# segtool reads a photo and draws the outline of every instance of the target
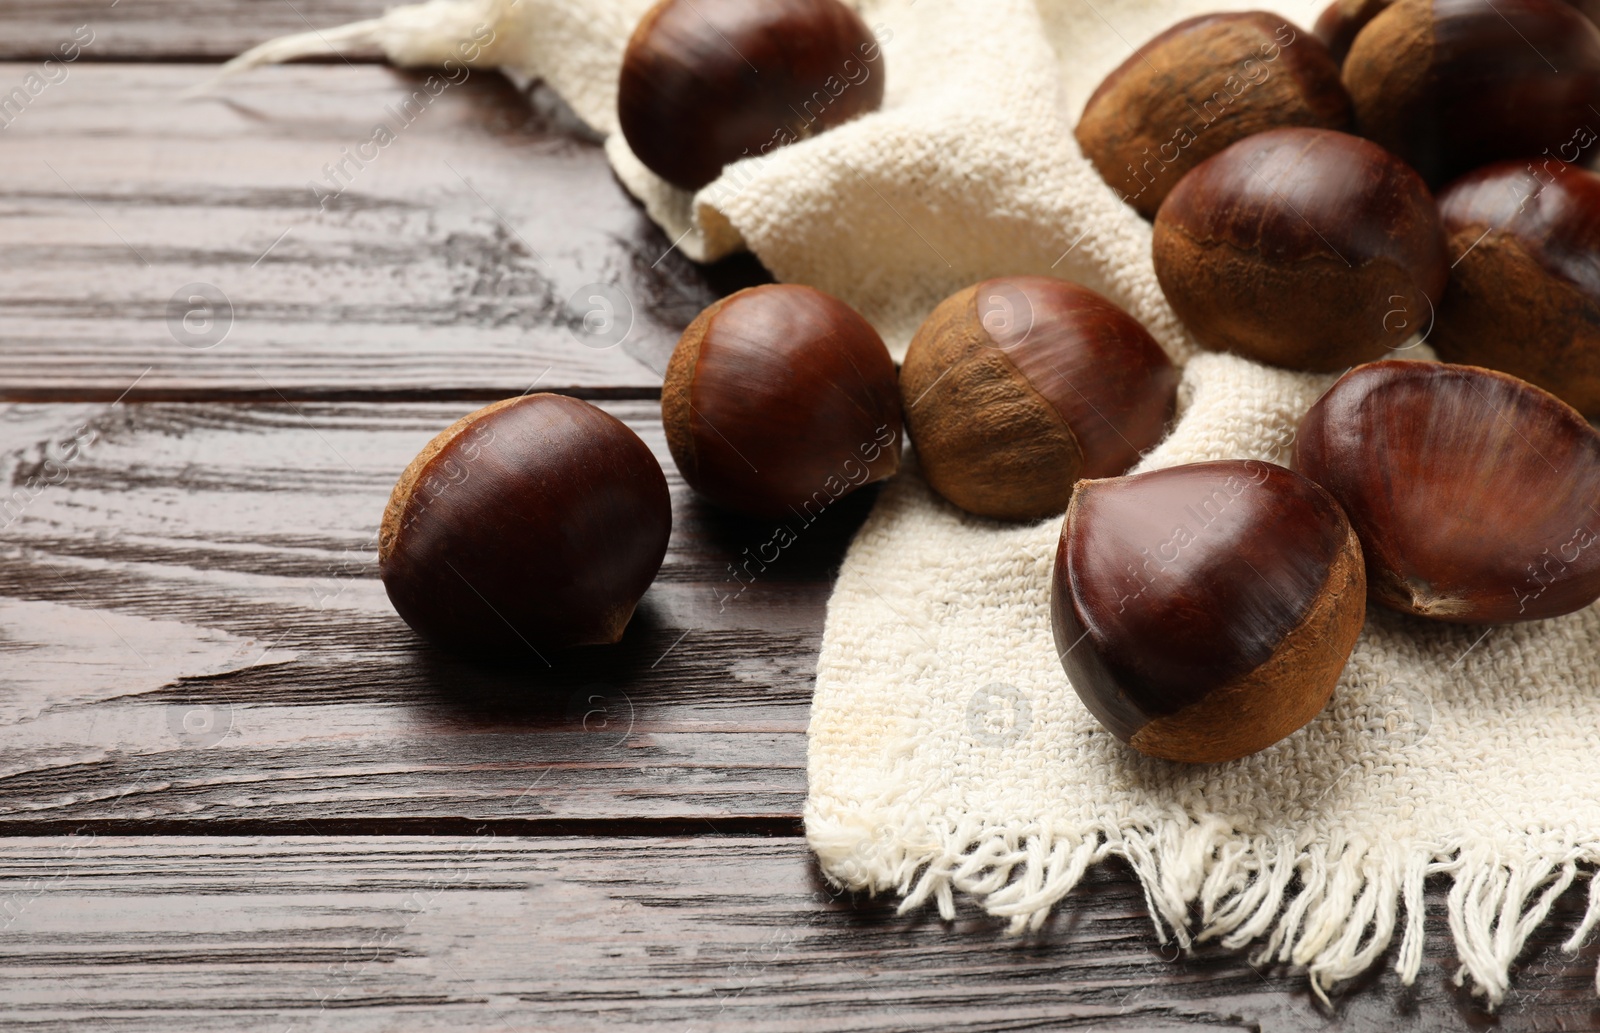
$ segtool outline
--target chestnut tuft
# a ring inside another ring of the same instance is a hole
[[[1072,685],[1088,709],[1118,739],[1151,756],[1192,763],[1235,760],[1273,744],[1308,723],[1327,703],[1363,627],[1366,590],[1360,545],[1337,501],[1319,486],[1283,467],[1256,461],[1218,461],[1080,484],[1065,517],[1052,577],[1052,619],[1056,648]]]
[[[1080,477],[1106,477],[1124,472],[1161,436],[1174,405],[1178,373],[1164,352],[1139,322],[1096,292],[1069,282],[1042,276],[1015,276],[984,281],[943,301],[922,325],[908,348],[899,381],[907,428],[927,482],[942,496],[971,513],[1004,519],[1037,519],[1063,512]]]
[[[1591,419],[1600,419],[1600,175],[1553,159],[1534,162],[1514,161],[1491,166],[1466,175],[1440,194],[1439,205],[1450,252],[1458,256],[1430,338],[1441,359],[1507,371],[1555,394]]]
[[[716,179],[725,165],[819,133],[879,107],[885,89],[881,47],[860,17],[839,0],[662,0],[645,14],[627,43],[618,88],[618,122],[629,147],[645,166],[676,186],[694,191]]]
[[[1340,379],[1305,415],[1298,430],[1294,467],[1326,488],[1343,505],[1361,541],[1373,600],[1396,610],[1445,621],[1501,623],[1553,617],[1580,609],[1600,598],[1600,435],[1572,408],[1546,392],[1507,375],[1474,367],[1423,362],[1386,361],[1359,367]]]
[[[1351,104],[1340,79],[1338,66],[1318,39],[1275,15],[1256,11],[1203,15],[1180,22],[1144,44],[1104,80],[1089,99],[1075,131],[1078,143],[1105,180],[1146,218],[1152,218],[1166,196],[1188,170],[1241,138],[1272,128],[1298,126],[1346,129],[1351,123]]]
[[[1369,21],[1355,38],[1342,69],[1343,79],[1355,106],[1357,130],[1408,162],[1435,187],[1462,173],[1493,161],[1543,153],[1584,134],[1592,144],[1594,105],[1600,105],[1600,28],[1563,0],[1398,0]]]
[[[1444,289],[1448,273],[1443,234],[1434,200],[1418,176],[1395,157],[1369,141],[1334,131],[1295,128],[1270,131],[1242,140],[1195,168],[1170,194],[1156,217],[1153,238],[1154,271],[1173,309],[1202,346],[1293,369],[1328,373],[1370,360],[1406,342],[1425,322]]]
[[[753,516],[814,518],[833,501],[860,486],[893,475],[899,464],[902,420],[893,361],[877,332],[848,304],[808,286],[774,284],[745,289],[709,306],[685,330],[669,362],[662,391],[662,416],[671,452],[687,483],[717,504]]]
[[[385,509],[379,535],[379,571],[394,608],[413,629],[441,647],[499,653],[535,652],[617,642],[660,567],[671,528],[670,500],[664,474],[649,448],[620,420],[581,400],[551,393],[503,400],[466,415],[433,438],[403,472]]]

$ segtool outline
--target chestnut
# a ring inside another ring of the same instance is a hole
[[[1600,419],[1600,175],[1553,159],[1534,162],[1514,161],[1488,166],[1456,181],[1439,195],[1439,206],[1450,252],[1458,256],[1429,341],[1442,359],[1509,372],[1557,395],[1592,420]]]
[[[618,122],[629,147],[644,165],[675,186],[694,191],[716,179],[725,165],[816,134],[880,107],[884,89],[883,53],[870,30],[855,12],[838,0],[661,0],[644,15],[626,45],[618,87]]]
[[[1592,144],[1594,105],[1600,105],[1600,28],[1563,0],[1399,0],[1375,16],[1356,36],[1341,72],[1355,107],[1357,131],[1405,159],[1433,186],[1492,161],[1542,153],[1584,135]]]
[[[908,348],[899,380],[907,430],[927,482],[943,497],[973,514],[1026,521],[1063,512],[1080,477],[1106,477],[1124,472],[1161,437],[1174,406],[1179,375],[1165,353],[1137,320],[1092,290],[1062,280],[1039,276],[1016,276],[987,280],[945,299],[923,323]]]
[[[1141,46],[1102,82],[1088,101],[1074,133],[1082,149],[1106,181],[1143,216],[1150,219],[1179,180],[1197,164],[1244,137],[1272,128],[1297,125],[1346,130],[1351,123],[1351,106],[1335,62],[1319,39],[1275,15],[1253,11],[1202,15],[1178,23]]]
[[[1360,545],[1337,501],[1317,484],[1281,466],[1258,461],[1218,461],[1080,483],[1066,514],[1053,569],[1051,611],[1056,648],[1073,687],[1091,713],[1118,739],[1151,756],[1190,762],[1226,762],[1260,750],[1301,728],[1325,707],[1364,625],[1366,587]]]
[[[401,474],[383,515],[379,537],[379,570],[390,600],[401,617],[422,636],[445,648],[493,653],[535,653],[617,641],[662,563],[672,523],[666,478],[649,448],[620,420],[584,401],[556,394],[536,394],[497,402],[464,416],[434,437]]]
[[[1393,0],[1333,0],[1318,18],[1313,30],[1316,36],[1325,44],[1336,61],[1343,63],[1356,36],[1376,15],[1390,6]],[[1600,22],[1600,0],[1564,0],[1591,21]]]
[[[1314,25],[1313,32],[1326,46],[1334,61],[1343,63],[1356,36],[1372,18],[1391,4],[1394,0],[1334,0],[1323,11]]]
[[[1359,367],[1345,375],[1306,413],[1298,429],[1293,466],[1337,497],[1361,540],[1373,600],[1389,608],[1442,621],[1500,623],[1555,617],[1588,606],[1600,595],[1600,435],[1570,405],[1509,375],[1469,366],[1390,360]]]
[[[1242,140],[1195,168],[1171,193],[1156,216],[1153,238],[1154,270],[1172,308],[1202,346],[1293,369],[1318,372],[1336,371],[1377,357],[1405,343],[1426,320],[1445,287],[1448,272],[1442,231],[1433,197],[1419,177],[1395,157],[1369,141],[1335,131],[1293,128],[1270,131]]]
[[[877,332],[849,305],[809,286],[774,284],[745,289],[710,305],[685,330],[669,362],[662,390],[662,417],[670,450],[687,483],[717,504],[755,517],[782,517],[793,513],[809,523],[835,500],[861,486],[892,475],[898,469],[902,420],[893,361]]]

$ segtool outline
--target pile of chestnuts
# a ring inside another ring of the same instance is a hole
[[[1075,134],[1085,154],[1124,200],[1152,221],[1153,267],[1174,312],[1201,346],[1300,371],[1346,372],[1300,422],[1291,472],[1262,464],[1209,464],[1078,484],[1064,520],[1051,605],[1057,645],[1075,688],[1106,729],[1146,753],[1181,760],[1224,761],[1259,749],[1301,726],[1325,704],[1361,628],[1359,599],[1431,620],[1497,624],[1562,616],[1600,598],[1600,436],[1588,420],[1600,415],[1600,178],[1577,164],[1597,139],[1588,122],[1600,101],[1600,28],[1562,0],[1334,0],[1311,34],[1260,11],[1188,19],[1146,43],[1092,94]],[[1380,359],[1422,338],[1454,365]]]
[[[395,609],[417,632],[439,646],[474,653],[534,654],[617,642],[663,561],[672,521],[667,481],[650,449],[620,421],[578,399],[543,393],[499,402],[465,416],[432,440],[399,477],[378,535],[380,573]],[[807,287],[775,285],[745,291],[715,303],[691,324],[674,354],[662,392],[663,423],[672,455],[689,484],[717,504],[762,518],[794,514],[808,523],[844,494],[894,473],[900,463],[902,423],[895,366],[876,331],[846,304]],[[635,156],[667,182],[691,191],[712,182],[729,163],[814,135],[877,108],[884,94],[884,61],[877,37],[842,0],[660,0],[641,19],[627,44],[618,85],[618,125]]]
[[[1147,754],[1184,762],[1227,762],[1278,743],[1324,709],[1361,634],[1369,603],[1433,622],[1504,623],[1561,617],[1600,600],[1600,411],[1600,177],[1582,166],[1600,96],[1600,28],[1563,0],[1334,0],[1312,34],[1263,11],[1209,15],[1182,21],[1140,48],[1091,95],[1075,133],[1083,152],[1124,200],[1152,222],[1154,272],[1174,311],[1200,345],[1288,369],[1344,373],[1299,422],[1291,468],[1259,461],[1210,462],[1129,474],[1169,429],[1179,373],[1138,320],[1089,288],[1045,276],[1001,276],[955,292],[926,317],[898,371],[876,330],[845,302],[806,286],[775,284],[740,291],[706,308],[685,330],[665,372],[660,409],[669,452],[688,485],[715,506],[761,519],[813,521],[844,495],[897,474],[907,436],[929,488],[977,519],[1062,522],[1048,600],[1060,661],[1086,707],[1112,735]],[[624,424],[584,401],[547,394],[506,400],[469,414],[439,434],[401,475],[381,524],[379,569],[397,612],[428,640],[471,652],[546,651],[617,642],[662,562],[673,521],[665,475],[649,449]],[[619,84],[619,124],[634,154],[671,184],[698,190],[734,161],[845,122],[882,102],[883,58],[873,34],[841,0],[660,0],[630,39]],[[1384,358],[1422,335],[1446,362]]]
[[[1156,275],[1177,316],[1201,346],[1296,370],[1334,372],[1368,362],[1425,334],[1446,358],[1509,371],[1555,392],[1591,417],[1600,415],[1600,348],[1594,316],[1600,303],[1600,180],[1580,165],[1600,140],[1600,27],[1564,0],[1334,0],[1313,34],[1265,12],[1214,14],[1181,22],[1136,50],[1089,98],[1075,132],[1083,152],[1119,196],[1152,221]]]
[[[1257,461],[1204,463],[1078,484],[1065,518],[1053,576],[1052,623],[1063,666],[1086,705],[1112,734],[1148,754],[1182,761],[1226,761],[1260,750],[1307,723],[1326,703],[1357,640],[1366,602],[1434,621],[1504,623],[1557,617],[1600,600],[1600,433],[1566,402],[1522,380],[1478,367],[1388,359],[1351,369],[1305,414],[1297,430],[1293,470]]]
[[[1261,463],[1207,464],[1077,484],[1064,520],[1051,600],[1056,643],[1074,687],[1106,729],[1145,753],[1184,761],[1225,761],[1264,747],[1305,724],[1325,703],[1358,636],[1364,601],[1439,622],[1506,623],[1562,616],[1600,600],[1600,433],[1587,421],[1600,416],[1600,177],[1579,165],[1598,138],[1589,125],[1600,101],[1600,31],[1580,9],[1559,0],[1334,0],[1311,34],[1264,12],[1210,15],[1181,22],[1141,47],[1092,94],[1075,133],[1085,154],[1124,201],[1151,220],[1154,270],[1172,309],[1201,346],[1295,370],[1345,373],[1300,422],[1291,471]],[[1383,360],[1387,352],[1427,339],[1450,364]]]

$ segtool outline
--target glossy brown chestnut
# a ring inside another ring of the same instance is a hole
[[[1180,22],[1143,45],[1105,79],[1090,98],[1074,133],[1081,147],[1109,185],[1148,219],[1153,216],[1166,196],[1187,171],[1241,138],[1272,128],[1300,126],[1346,129],[1351,123],[1351,103],[1339,79],[1339,67],[1316,37],[1273,14],[1258,11],[1204,15]]]
[[[661,467],[645,444],[623,422],[585,402],[560,395],[539,394],[500,401],[463,417],[432,439],[401,475],[385,510],[379,536],[379,571],[394,608],[413,629],[438,645],[457,650],[545,656],[550,650],[617,642],[662,563],[672,522],[668,491]]]
[[[1004,519],[1037,519],[1063,512],[1079,478],[1122,474],[1161,437],[1174,405],[1178,373],[1164,352],[1138,321],[1092,290],[1061,280],[1034,275],[987,280],[945,299],[924,322],[908,348],[899,381],[907,428],[926,480],[942,496],[971,513]]]
[[[1318,39],[1322,41],[1335,61],[1342,64],[1356,36],[1372,18],[1391,4],[1394,0],[1333,0],[1317,19],[1313,30]]]
[[[645,14],[627,44],[618,85],[619,125],[630,148],[645,165],[670,183],[693,191],[716,179],[725,165],[816,134],[879,107],[884,91],[884,61],[875,37],[854,11],[837,0],[663,0]]]
[[[1405,159],[1434,187],[1489,162],[1547,152],[1585,134],[1593,141],[1594,105],[1600,105],[1600,28],[1562,0],[1399,0],[1373,18],[1356,36],[1341,73],[1355,106],[1357,131]]]
[[[1500,623],[1553,617],[1580,609],[1600,598],[1600,436],[1576,411],[1550,394],[1508,375],[1468,366],[1386,360],[1360,367],[1340,379],[1305,415],[1298,430],[1294,467],[1326,488],[1343,505],[1362,543],[1373,601],[1394,609],[1444,621]]]
[[[1072,684],[1088,709],[1115,737],[1152,756],[1188,762],[1222,762],[1261,750],[1303,726],[1325,707],[1362,629],[1366,591],[1360,546],[1337,502],[1318,485],[1282,467],[1257,461],[1221,461],[1182,466],[1122,478],[1081,482],[1067,512],[1055,561],[1052,589],[1052,618],[1056,647]]]
[[[1326,46],[1337,62],[1343,63],[1356,36],[1376,15],[1391,5],[1395,0],[1333,0],[1318,18],[1313,31]],[[1600,0],[1563,0],[1591,21],[1600,22]]]
[[[1202,346],[1289,368],[1310,371],[1335,371],[1378,357],[1421,331],[1443,291],[1448,274],[1443,235],[1433,197],[1416,174],[1393,156],[1366,140],[1328,130],[1282,129],[1246,138],[1197,167],[1171,193],[1155,219],[1153,251],[1156,275],[1173,309]]]
[[[1600,175],[1551,159],[1500,163],[1466,175],[1440,194],[1439,207],[1451,254],[1458,256],[1430,340],[1442,359],[1501,370],[1528,381],[1562,398],[1590,419],[1600,419]]]
[[[893,361],[876,331],[851,306],[811,287],[778,284],[748,288],[708,306],[686,329],[668,365],[662,392],[662,415],[670,450],[687,483],[719,505],[754,516],[814,520],[831,502],[863,485],[892,475],[898,469],[902,420]]]

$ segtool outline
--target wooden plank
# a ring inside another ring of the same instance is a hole
[[[295,828],[456,830],[453,820],[752,819],[754,827],[791,829],[804,797],[804,733],[826,598],[846,544],[871,502],[853,495],[819,517],[766,569],[735,578],[728,565],[772,538],[773,525],[732,520],[694,500],[670,462],[654,402],[606,403],[642,435],[662,461],[672,488],[675,524],[666,562],[622,644],[504,670],[481,666],[424,647],[394,613],[376,576],[374,530],[395,477],[422,445],[470,403],[8,405],[0,413],[0,523],[0,718],[7,748],[0,760],[0,826],[11,835],[39,823],[81,822],[298,823]]]
[[[225,59],[273,36],[327,28],[375,16],[397,4],[386,0],[139,0],[132,2],[104,0],[7,0],[0,4],[0,20],[6,27],[0,35],[0,60],[36,60],[60,54],[59,46],[84,25],[93,31],[93,42],[83,52],[83,60]]]
[[[685,259],[615,182],[601,150],[547,92],[521,93],[497,73],[473,73],[458,84],[375,66],[298,66],[261,70],[233,82],[222,97],[185,101],[179,95],[215,70],[201,65],[78,65],[13,117],[4,131],[8,174],[0,189],[8,241],[0,253],[0,398],[20,400],[238,398],[494,398],[523,391],[531,384],[592,396],[650,397],[682,328],[712,299],[767,277],[748,255],[705,269]],[[0,84],[24,78],[29,65],[0,65]],[[372,143],[381,124],[393,142]]]
[[[1439,888],[1430,893],[1429,950],[1417,986],[1403,989],[1387,964],[1325,1011],[1312,1001],[1301,976],[1209,948],[1188,959],[1156,947],[1136,883],[1115,867],[1095,872],[1038,935],[1008,939],[1001,923],[966,909],[951,927],[924,913],[897,918],[888,904],[837,896],[820,880],[800,839],[514,839],[487,832],[473,837],[422,839],[129,840],[89,836],[0,841],[0,993],[7,1004],[0,1027],[32,1030],[540,1030],[802,1031],[1191,1030],[1444,1030],[1493,1024],[1503,1031],[1595,1029],[1594,944],[1571,960],[1552,945],[1581,915],[1582,889],[1574,887],[1520,965],[1512,995],[1496,1020],[1454,985]]]

